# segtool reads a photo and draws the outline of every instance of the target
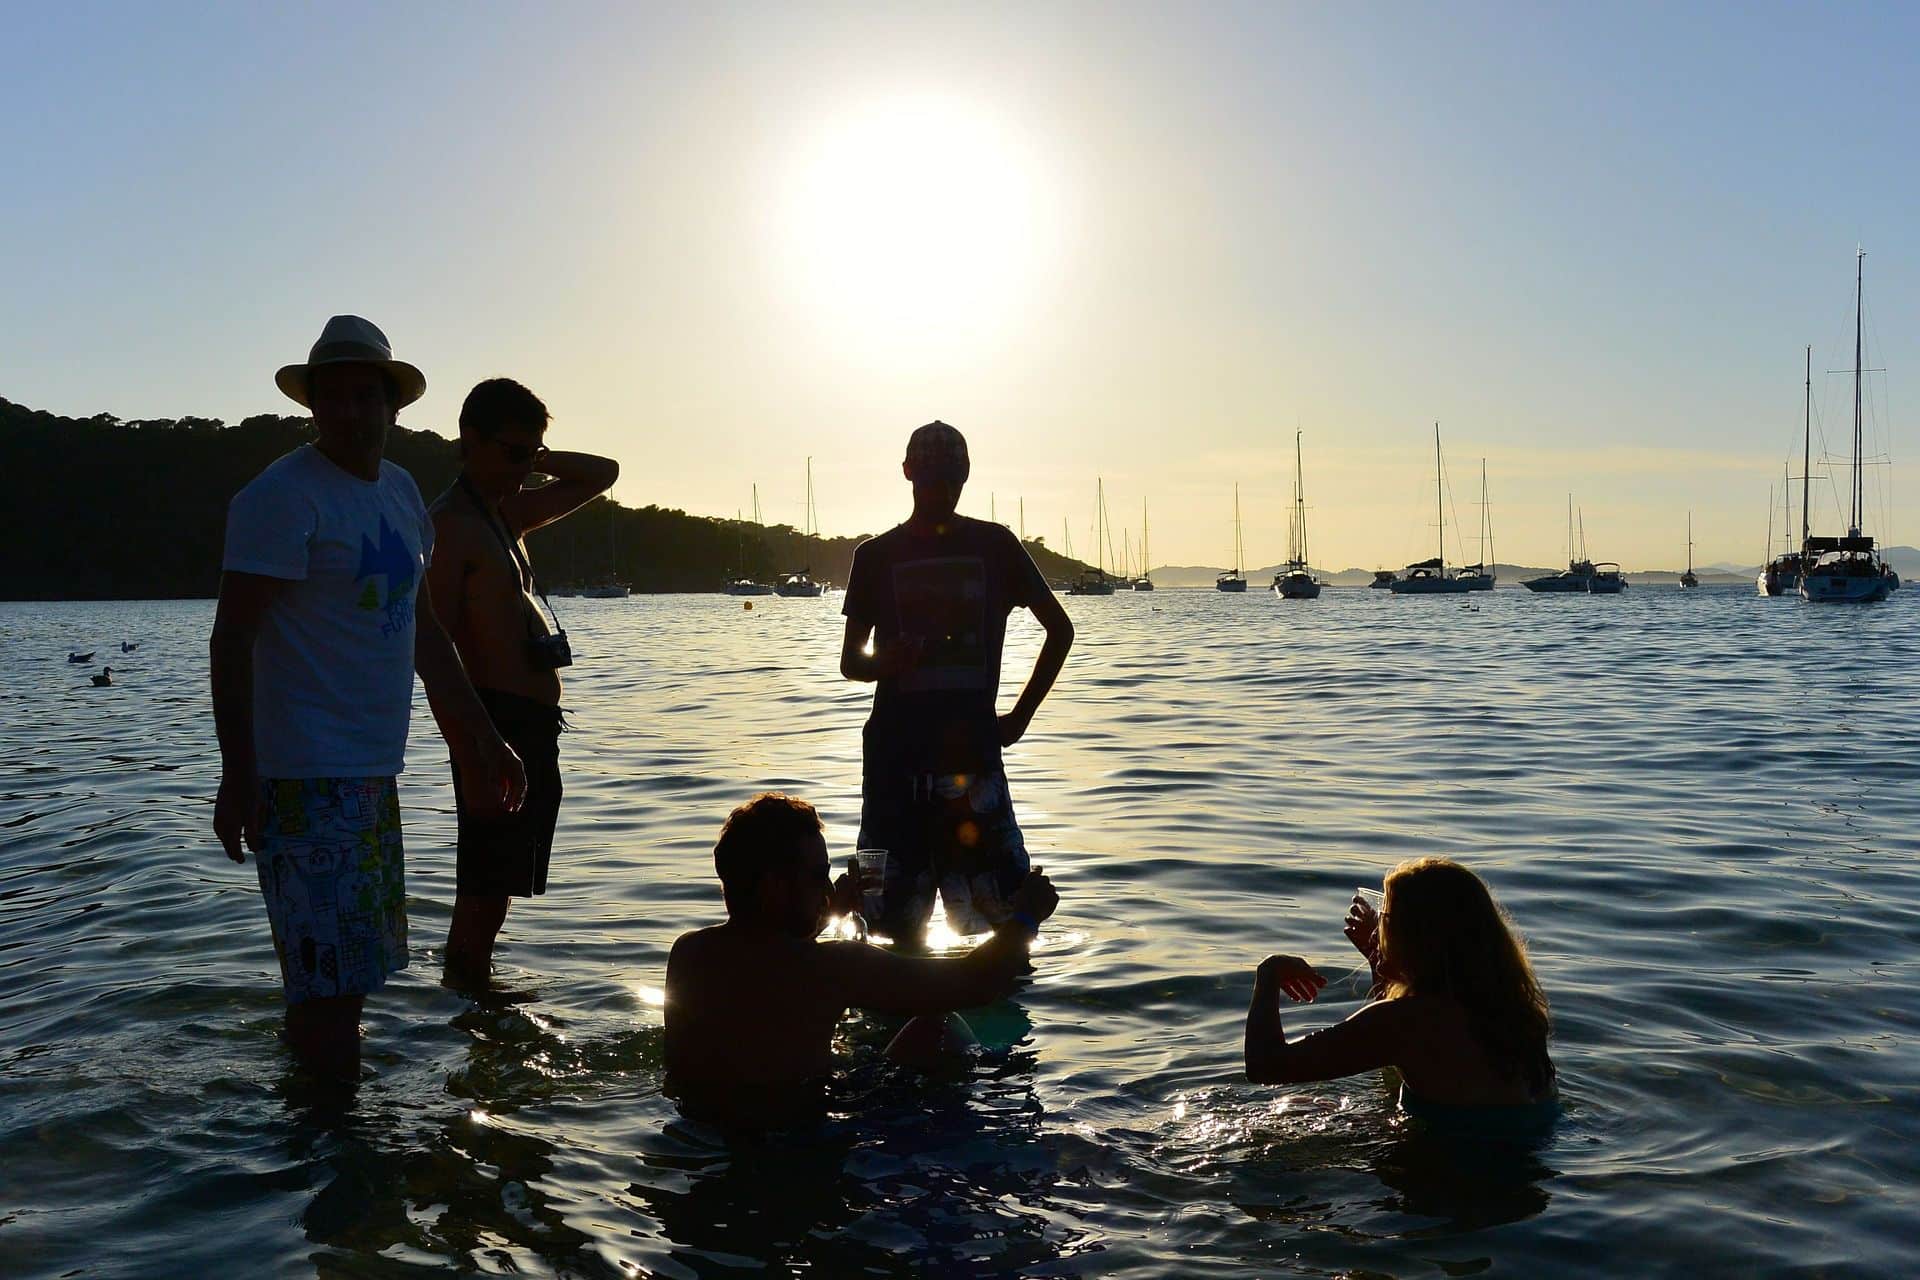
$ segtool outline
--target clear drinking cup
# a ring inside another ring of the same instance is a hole
[[[1357,887],[1355,891],[1357,897],[1365,901],[1377,917],[1384,905],[1384,894],[1381,890],[1365,887]]]
[[[884,904],[884,885],[889,852],[885,849],[858,849],[855,854],[855,881],[861,893],[861,912],[869,924],[878,919]]]

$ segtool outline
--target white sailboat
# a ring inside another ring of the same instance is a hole
[[[1800,592],[1803,598],[1815,602],[1872,602],[1886,599],[1899,584],[1899,578],[1879,554],[1873,536],[1862,533],[1864,497],[1862,478],[1862,333],[1861,323],[1864,249],[1856,252],[1856,331],[1854,381],[1853,447],[1851,475],[1851,502],[1847,535],[1838,538],[1808,537],[1804,544]]]
[[[737,537],[736,560],[743,568],[728,578],[722,589],[725,594],[732,596],[759,597],[773,595],[773,585],[755,581],[744,569],[744,534],[740,527],[745,523],[738,510],[736,514]],[[756,528],[763,527],[756,483],[752,487],[752,508],[754,512],[754,524]]]
[[[822,596],[825,586],[810,577],[810,565],[797,571],[784,574],[773,589],[778,596],[790,598],[812,598]],[[811,474],[811,456],[806,459],[806,501],[802,533],[806,538],[817,539],[819,535]]]
[[[581,587],[579,595],[584,598],[595,599],[627,598],[630,594],[630,588],[617,580],[617,531],[615,523],[616,505],[609,498],[606,505],[609,512],[609,551],[608,578],[601,582]]]
[[[1243,572],[1243,554],[1242,531],[1237,482],[1234,491],[1234,513],[1235,535],[1234,568],[1216,576],[1216,589],[1223,592],[1245,593],[1247,585]]]
[[[1442,459],[1439,426],[1435,423],[1436,501],[1439,516],[1439,555],[1432,559],[1408,565],[1403,576],[1393,579],[1387,588],[1395,595],[1464,593],[1474,588],[1446,566],[1444,544],[1444,494],[1442,474]]]
[[[1105,544],[1110,540],[1107,524],[1103,479],[1097,478],[1096,515],[1094,534],[1096,549],[1096,567],[1082,572],[1068,587],[1068,595],[1111,596],[1116,592],[1115,578],[1107,573]],[[1070,553],[1070,537],[1067,544]]]
[[[1156,589],[1150,575],[1149,532],[1146,501],[1143,497],[1142,511],[1143,515],[1143,529],[1141,559],[1141,572],[1132,585],[1133,590],[1150,592]]]
[[[1482,458],[1482,491],[1479,505],[1481,513],[1480,526],[1480,561],[1474,565],[1462,567],[1457,576],[1460,580],[1467,583],[1469,590],[1483,590],[1490,591],[1494,588],[1496,577],[1493,560],[1493,544],[1486,472],[1486,459]]]
[[[1275,575],[1271,589],[1283,599],[1316,599],[1320,594],[1323,584],[1311,574],[1308,560],[1300,441],[1301,433],[1296,431],[1296,472],[1289,535],[1289,557],[1285,571]]]

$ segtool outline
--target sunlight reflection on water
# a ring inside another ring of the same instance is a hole
[[[1307,606],[1205,592],[1069,601],[1081,636],[1060,685],[1009,760],[1016,813],[1063,900],[1014,999],[974,1012],[986,1051],[963,1078],[918,1082],[880,1061],[891,1023],[852,1016],[839,1039],[842,1069],[817,1128],[730,1145],[660,1097],[663,961],[675,935],[721,918],[710,848],[727,809],[760,787],[786,787],[820,805],[837,861],[854,849],[866,690],[838,678],[838,602],[770,601],[750,613],[705,596],[563,603],[582,663],[568,675],[567,794],[550,893],[509,916],[498,999],[466,1001],[436,981],[451,892],[452,796],[423,701],[403,782],[414,962],[367,1005],[368,1077],[351,1101],[307,1097],[285,1074],[275,971],[251,867],[228,864],[207,832],[216,763],[204,688],[207,603],[0,606],[0,1033],[0,1116],[10,1217],[0,1221],[0,1273],[146,1275],[156,1257],[181,1274],[438,1268],[712,1276],[743,1266],[849,1274],[1211,1275],[1578,1271],[1604,1235],[1618,1272],[1816,1270],[1903,1275],[1918,1186],[1913,937],[1920,910],[1913,592],[1871,609],[1834,613],[1732,592],[1639,590],[1614,600],[1557,601],[1501,591],[1472,611],[1338,590]],[[1457,855],[1484,872],[1525,932],[1555,1006],[1566,1118],[1542,1146],[1487,1156],[1406,1123],[1374,1080],[1267,1090],[1240,1081],[1239,1034],[1254,963],[1276,949],[1302,954],[1340,981],[1285,1021],[1305,1032],[1358,1008],[1365,976],[1338,931],[1355,886],[1422,852]],[[63,655],[125,637],[144,642],[96,691]],[[1040,639],[1016,614],[1006,663],[1009,700]],[[968,943],[937,925],[937,950]]]

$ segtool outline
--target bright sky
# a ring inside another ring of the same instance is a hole
[[[1457,516],[1472,528],[1484,455],[1501,560],[1564,562],[1567,494],[1582,508],[1591,553],[1635,567],[1678,567],[1691,508],[1699,562],[1756,563],[1765,547],[1768,490],[1799,446],[1804,345],[1814,345],[1816,430],[1841,454],[1851,422],[1852,313],[1854,248],[1865,246],[1872,453],[1903,459],[1920,447],[1919,7],[1411,4],[750,6],[93,4],[9,5],[0,130],[8,177],[0,218],[0,396],[63,414],[137,417],[295,412],[270,383],[337,311],[371,317],[430,381],[402,422],[451,434],[465,389],[492,374],[521,378],[555,411],[554,442],[621,458],[620,500],[731,516],[758,486],[768,520],[801,523],[807,455],[826,533],[878,532],[908,507],[897,465],[909,429],[940,416],[969,435],[975,471],[963,510],[999,516],[1086,552],[1097,477],[1123,529],[1149,504],[1154,563],[1226,563],[1238,481],[1249,566],[1284,559],[1295,428],[1303,431],[1313,559],[1329,568],[1399,564],[1432,553],[1432,423],[1443,431]],[[1906,465],[1870,472],[1869,530],[1891,543],[1920,541]]]

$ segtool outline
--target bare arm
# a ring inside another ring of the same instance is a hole
[[[873,682],[899,674],[915,666],[924,650],[924,642],[904,639],[869,654],[866,648],[874,630],[872,624],[848,617],[844,632],[840,668],[845,679],[863,682]]]
[[[230,859],[245,862],[244,848],[257,850],[262,819],[254,735],[253,648],[266,613],[284,585],[283,580],[261,575],[230,571],[223,573],[215,620],[209,643],[211,690],[222,769],[214,816],[215,833]]]
[[[864,943],[838,942],[820,944],[827,952],[827,971],[846,1005],[902,1016],[941,1013],[988,1004],[1011,992],[1030,943],[1024,927],[1010,922],[997,928],[993,936],[962,958],[910,957]]]
[[[426,692],[436,721],[464,778],[473,778],[476,804],[484,811],[517,811],[525,797],[526,783],[523,763],[502,739],[472,687],[454,645],[438,621],[430,589],[417,595],[415,666]]]
[[[1054,685],[1072,645],[1074,634],[1073,624],[1056,596],[1049,592],[1033,600],[1030,607],[1045,629],[1047,636],[1032,672],[1013,709],[999,719],[1001,746],[1011,746],[1023,736],[1037,710]]]
[[[549,451],[540,454],[536,466],[552,480],[537,489],[524,489],[507,497],[501,504],[502,514],[514,531],[522,535],[557,521],[607,490],[618,478],[620,467],[614,460],[583,453]]]
[[[433,613],[444,631],[449,623],[457,630],[464,608],[467,576],[471,569],[472,560],[467,535],[471,522],[445,508],[433,512],[435,530],[434,553],[427,568],[426,583]]]
[[[910,957],[861,943],[823,943],[830,980],[838,987],[837,997],[843,1004],[899,1015],[935,1014],[986,1004],[1007,994],[1025,967],[1024,962],[1033,937],[1024,922],[1011,919],[996,927],[992,937],[958,959]],[[1041,868],[1032,869],[1011,902],[1013,909],[1036,924],[1051,917],[1058,904],[1058,894]]]
[[[1310,1002],[1325,981],[1296,957],[1274,956],[1259,966],[1245,1030],[1244,1056],[1247,1079],[1257,1083],[1290,1083],[1339,1078],[1391,1065],[1404,1038],[1405,1010],[1401,1001],[1378,1001],[1368,1004],[1341,1023],[1288,1043],[1280,1020],[1279,999],[1282,994]]]

